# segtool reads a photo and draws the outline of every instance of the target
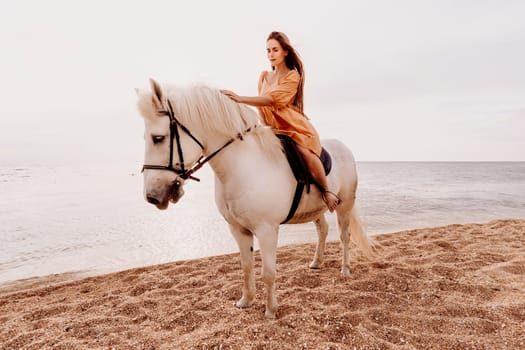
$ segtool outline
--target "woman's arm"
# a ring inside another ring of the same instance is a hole
[[[246,96],[240,96],[231,91],[227,90],[221,90],[221,94],[222,93],[234,101],[240,103],[242,103],[257,107],[271,106],[274,102],[272,97],[268,96],[256,96],[252,97]]]

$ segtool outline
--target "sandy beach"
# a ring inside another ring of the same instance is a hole
[[[278,294],[280,305],[277,320],[265,320],[264,315],[264,285],[257,279],[257,300],[252,308],[240,310],[233,305],[241,293],[241,271],[238,253],[147,267],[72,281],[74,274],[58,275],[0,286],[0,349],[324,349],[524,349],[525,343],[525,220],[498,220],[482,224],[471,224],[419,229],[375,236],[381,246],[379,259],[372,261],[364,260],[353,248],[352,275],[346,279],[340,275],[340,251],[338,242],[328,242],[324,268],[310,271],[308,264],[314,253],[313,243],[280,248],[278,252]],[[260,273],[260,257],[256,252],[257,278]]]

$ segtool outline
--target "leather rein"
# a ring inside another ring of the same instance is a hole
[[[168,110],[159,111],[160,115],[168,116],[170,121],[170,157],[168,165],[154,165],[144,164],[141,173],[146,169],[159,170],[166,170],[174,172],[183,180],[190,179],[197,181],[201,180],[191,175],[194,173],[218,154],[222,150],[238,139],[242,141],[245,135],[253,129],[257,128],[257,125],[250,127],[243,132],[236,135],[219,148],[207,156],[202,155],[189,169],[186,169],[184,163],[184,157],[181,145],[181,140],[179,128],[183,131],[204,150],[203,144],[175,117],[170,100],[167,100]],[[180,169],[173,168],[174,140],[176,141],[180,167]]]

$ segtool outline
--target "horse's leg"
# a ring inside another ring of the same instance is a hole
[[[342,266],[341,271],[342,275],[346,276],[350,275],[350,229],[351,209],[352,207],[348,205],[350,204],[353,206],[354,203],[348,203],[342,202],[336,209],[338,223],[338,227],[342,246]]]
[[[278,236],[278,229],[268,226],[263,228],[258,228],[255,233],[259,241],[262,263],[262,279],[266,285],[267,293],[267,298],[265,316],[267,318],[275,318],[278,306],[276,295],[275,281],[276,273],[276,255]]]
[[[313,261],[310,263],[309,267],[312,269],[319,269],[324,261],[324,256],[325,244],[329,226],[324,215],[322,215],[314,221],[316,228],[318,237],[318,241]]]
[[[230,224],[230,229],[239,247],[241,259],[241,264],[244,274],[244,280],[241,299],[235,305],[240,308],[246,308],[251,306],[255,296],[255,276],[253,266],[254,266],[253,249],[253,234],[247,230]]]

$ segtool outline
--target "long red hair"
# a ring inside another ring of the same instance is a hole
[[[277,40],[283,49],[283,50],[287,51],[287,55],[285,59],[285,63],[288,69],[293,70],[295,69],[300,75],[300,79],[295,98],[292,104],[302,112],[304,106],[303,102],[304,80],[304,70],[302,61],[296,51],[290,43],[289,39],[285,34],[281,32],[273,31],[268,35],[267,41],[271,39]],[[276,68],[272,66],[272,70]]]

